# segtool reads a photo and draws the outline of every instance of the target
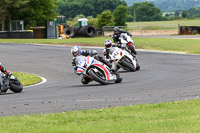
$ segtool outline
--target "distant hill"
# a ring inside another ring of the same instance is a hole
[[[170,11],[183,10],[187,10],[194,7],[200,7],[200,0],[124,0],[127,2],[128,6],[132,6],[134,3],[139,2],[143,2],[147,1],[153,3],[154,3],[155,6],[159,8],[163,11]]]

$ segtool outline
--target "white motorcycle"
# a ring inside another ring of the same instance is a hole
[[[106,85],[110,83],[119,83],[123,80],[122,79],[118,74],[114,74],[110,69],[108,66],[97,60],[93,57],[87,56],[88,57],[82,56],[78,56],[75,61],[76,63],[77,70],[77,74],[81,75],[81,74],[85,76],[90,79],[90,82],[94,80],[95,81],[103,85]]]
[[[109,53],[110,59],[110,60],[115,62],[117,66],[124,69],[125,70],[131,71],[135,71],[140,69],[140,65],[138,63],[137,59],[134,57],[127,51],[117,47],[112,47],[110,50],[110,55]]]
[[[135,49],[135,44],[132,39],[131,36],[126,33],[121,33],[119,38],[120,40],[119,44],[120,44],[122,49],[125,49],[136,55],[137,53]]]

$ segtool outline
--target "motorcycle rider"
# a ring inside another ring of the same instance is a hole
[[[114,27],[113,31],[114,29],[113,34],[113,36],[112,37],[114,41],[114,43],[118,43],[120,41],[119,36],[120,38],[121,33],[126,33],[130,36],[132,36],[132,34],[131,33],[127,31],[122,31],[124,30],[117,28],[119,27]]]
[[[0,75],[0,94],[5,93],[8,89],[8,87],[4,85],[2,80],[3,80]],[[5,76],[11,76],[12,74],[5,69],[1,64],[1,61],[0,64],[0,72],[4,72],[3,73],[7,75]]]
[[[114,27],[114,32],[112,37],[114,41],[114,43],[117,43],[117,46],[120,48],[122,48],[121,45],[120,39],[119,39],[121,35],[121,33],[127,33],[131,38],[132,34],[131,33],[127,31],[122,31],[124,30],[117,28],[119,27]],[[135,58],[135,55],[138,53],[136,51],[131,49],[131,53]]]
[[[95,59],[105,64],[109,67],[111,67],[111,65],[105,60],[101,56],[97,55],[97,51],[95,50],[90,51],[86,50],[80,50],[82,49],[78,46],[74,46],[71,48],[71,52],[73,56],[72,65],[75,71],[75,73],[79,75],[79,72],[78,74],[77,69],[76,62],[75,62],[77,57],[80,56],[94,56]],[[90,81],[91,80],[87,77],[86,77],[83,75],[81,82],[84,84],[88,84]]]
[[[106,41],[105,39],[104,46],[105,44],[104,54],[105,60],[110,61],[110,57],[109,54],[111,54],[114,49],[114,47],[118,47],[119,46],[115,43],[111,43],[113,42],[109,39],[107,39]],[[115,63],[114,61],[111,61],[112,65],[112,71],[117,72],[117,71],[119,68]]]

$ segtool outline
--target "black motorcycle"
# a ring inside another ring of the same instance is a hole
[[[19,93],[23,90],[23,86],[19,80],[11,74],[11,75],[2,74],[0,71],[0,94],[2,94],[6,93],[8,89],[9,89],[15,93]]]

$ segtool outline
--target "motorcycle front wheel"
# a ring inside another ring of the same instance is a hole
[[[121,62],[121,66],[122,65],[127,68],[131,71],[134,71],[132,72],[136,71],[136,68],[135,67],[129,60],[125,59]]]
[[[10,79],[9,84],[10,86],[10,90],[16,93],[20,93],[23,89],[23,86],[20,81],[16,78],[14,79]]]
[[[98,75],[100,74],[98,74],[92,70],[88,71],[89,75],[93,78],[93,80],[103,85],[107,85],[109,83],[107,81],[99,76]],[[103,72],[102,74],[104,75]]]
[[[130,50],[131,52],[132,53],[136,55],[137,53],[132,43],[127,46]]]

